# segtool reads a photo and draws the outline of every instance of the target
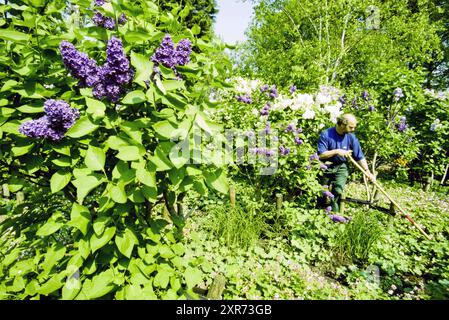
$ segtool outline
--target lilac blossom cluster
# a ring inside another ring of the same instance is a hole
[[[57,100],[49,99],[44,104],[44,109],[45,115],[38,119],[25,122],[19,128],[19,132],[31,138],[42,138],[54,141],[58,141],[62,139],[69,128],[71,128],[79,117],[79,113],[78,109],[70,107],[68,103],[63,100]]]
[[[290,85],[289,91],[292,95],[297,89],[298,88],[294,85],[292,85],[291,87]]]
[[[406,123],[406,118],[404,115],[402,118],[401,116],[399,123],[396,124],[397,130],[400,132],[405,132],[407,130],[408,126]]]
[[[279,153],[280,151],[281,155],[285,156],[289,154],[290,152],[290,148],[286,147],[285,148],[282,144],[279,148]]]
[[[251,104],[252,102],[252,98],[247,94],[243,95],[240,95],[236,97],[237,101],[248,104]]]
[[[134,73],[130,67],[130,63],[124,52],[122,42],[113,36],[108,42],[107,51],[107,56],[105,64],[99,69],[100,80],[98,84],[94,87],[93,94],[97,99],[101,99],[105,97],[114,102],[118,101],[122,92],[122,87],[132,80]]]
[[[323,192],[323,196],[328,197],[332,199],[334,198],[334,196],[330,191],[326,190],[324,191]]]
[[[122,92],[122,87],[131,81],[133,76],[133,71],[131,70],[129,61],[124,52],[122,42],[113,36],[108,42],[107,49],[107,58],[104,66],[98,66],[95,60],[88,58],[87,54],[79,51],[70,43],[66,41],[62,41],[60,48],[62,59],[65,66],[70,71],[71,75],[78,79],[80,87],[92,87],[94,96],[99,99],[106,97],[114,102],[118,101]]]
[[[316,154],[312,154],[309,159],[311,161],[317,161],[319,160],[319,156],[315,153]]]
[[[339,102],[344,106],[346,103],[346,96],[345,94],[339,97]]]
[[[329,214],[329,216],[333,222],[346,223],[347,223],[351,220],[349,219],[339,215],[333,214]]]
[[[294,141],[296,145],[302,145],[303,144],[303,140],[298,137],[296,137],[295,136]]]
[[[115,28],[116,24],[113,18],[105,16],[101,13],[99,11],[95,10],[94,15],[92,19],[95,25],[101,27],[105,28],[109,30],[113,30]],[[123,12],[119,18],[118,17],[118,22],[119,24],[123,24],[127,22],[127,18],[125,14]],[[96,0],[95,2],[95,6],[100,6],[104,5],[105,1],[106,0]]]
[[[365,99],[363,100],[368,101],[369,99],[369,95],[367,91],[365,90],[364,90],[361,95],[362,99]]]
[[[266,103],[262,108],[260,111],[260,115],[263,116],[267,116],[269,114],[269,110],[271,106],[270,105],[269,103]]]
[[[160,45],[156,50],[154,54],[150,59],[157,64],[155,65],[161,64],[166,67],[170,68],[177,74],[176,66],[180,65],[182,66],[187,64],[190,60],[190,55],[192,51],[191,46],[191,42],[187,39],[183,39],[179,42],[177,46],[175,47],[174,43],[169,34],[166,34],[163,39]]]
[[[275,98],[279,96],[278,90],[277,89],[275,85],[273,85],[270,90],[269,95],[270,97],[274,99]]]
[[[401,88],[396,88],[393,93],[393,100],[397,102],[398,101],[403,97],[404,97],[404,96],[403,92]]]
[[[253,148],[252,151],[255,154],[265,155],[266,157],[270,157],[275,155],[276,154],[275,151],[267,148]]]
[[[375,110],[374,106],[373,105],[369,105],[368,109],[370,112],[374,112]]]
[[[269,85],[268,84],[264,84],[266,85],[262,85],[260,88],[261,93],[262,92],[266,92],[269,88]]]

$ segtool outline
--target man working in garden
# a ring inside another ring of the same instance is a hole
[[[319,160],[332,162],[326,171],[326,184],[332,187],[332,193],[334,197],[331,202],[332,212],[339,212],[339,203],[349,174],[347,165],[348,159],[351,155],[369,175],[372,180],[376,180],[374,176],[370,171],[364,155],[361,149],[359,141],[353,133],[355,130],[357,122],[354,115],[348,113],[340,115],[337,119],[337,125],[326,130],[321,133],[318,144],[318,150]]]

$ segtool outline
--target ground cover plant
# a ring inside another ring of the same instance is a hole
[[[123,1],[119,0],[15,1],[0,3],[0,267],[0,299],[204,299],[220,276],[225,280],[220,299],[449,299],[448,120],[449,109],[445,75],[447,71],[447,42],[444,26],[447,9],[437,1],[405,3],[377,1],[368,9],[362,1],[355,1],[350,9],[340,1],[331,2],[286,0],[254,1],[256,13],[249,31],[249,41],[230,54],[224,49],[233,49],[215,37],[211,26],[216,9],[216,1]],[[371,205],[347,202],[341,216],[332,214],[322,202],[324,195],[332,195],[322,179],[328,164],[319,160],[316,149],[319,133],[335,124],[338,114],[352,112],[360,122],[356,132],[371,168],[380,183],[432,238],[428,240],[352,167],[346,197],[371,200]]]

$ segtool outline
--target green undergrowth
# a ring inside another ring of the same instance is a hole
[[[385,299],[393,300],[412,299],[447,299],[449,295],[448,289],[449,271],[448,241],[449,233],[449,204],[445,194],[438,192],[424,192],[419,189],[396,183],[385,183],[384,188],[433,239],[429,241],[407,220],[398,213],[394,214],[388,213],[389,201],[384,196],[380,196],[375,208],[349,202],[343,215],[351,219],[348,224],[334,223],[321,208],[304,209],[294,203],[284,202],[282,210],[276,210],[276,203],[256,199],[250,187],[242,185],[237,187],[236,207],[232,209],[226,197],[209,196],[198,203],[190,215],[184,230],[188,255],[202,259],[201,267],[206,277],[204,286],[208,287],[219,272],[228,280],[222,297],[229,299]],[[346,195],[353,198],[366,199],[364,184],[358,182],[349,182]]]

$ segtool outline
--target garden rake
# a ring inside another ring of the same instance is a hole
[[[432,238],[404,211],[397,202],[392,199],[387,193],[379,184],[377,181],[371,180],[371,178],[365,170],[350,156],[349,157],[349,158],[354,165],[369,179],[370,179],[373,184],[394,204],[404,216],[404,217],[414,225],[428,240],[432,240]]]

